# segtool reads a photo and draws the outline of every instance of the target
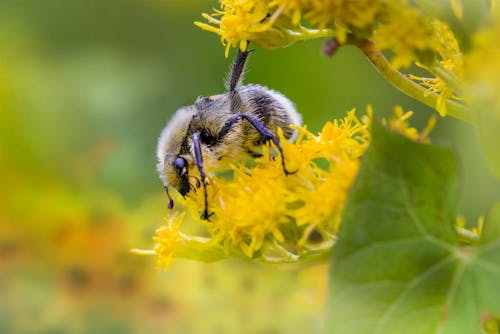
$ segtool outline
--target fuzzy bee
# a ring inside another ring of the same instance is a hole
[[[161,133],[157,149],[157,169],[169,199],[168,207],[173,208],[173,201],[168,191],[171,187],[177,189],[180,194],[186,196],[193,188],[191,179],[197,187],[203,186],[205,207],[202,216],[206,220],[210,215],[208,209],[206,172],[226,169],[230,163],[246,158],[260,156],[260,147],[269,141],[273,142],[280,154],[284,173],[290,174],[285,165],[282,149],[277,136],[277,129],[282,128],[285,138],[291,140],[297,133],[289,125],[301,125],[301,117],[292,102],[281,93],[262,86],[253,84],[243,85],[242,81],[245,65],[249,52],[239,52],[226,83],[227,92],[219,95],[198,98],[194,104],[178,109]],[[202,182],[191,173],[194,167],[198,170]]]

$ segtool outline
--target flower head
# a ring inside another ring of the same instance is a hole
[[[289,1],[279,0],[266,1],[260,0],[220,0],[220,9],[211,14],[201,14],[209,23],[195,22],[198,27],[217,34],[221,37],[222,44],[226,46],[225,54],[227,58],[230,47],[239,47],[242,51],[246,51],[249,41],[266,49],[275,49],[287,46],[293,42],[299,40],[310,39],[332,35],[332,31],[328,29],[309,29],[301,25],[302,12],[309,7],[309,0],[293,0]]]
[[[239,47],[242,51],[246,50],[249,41],[271,49],[285,46],[291,43],[293,39],[284,26],[272,25],[280,13],[279,9],[272,9],[266,1],[240,0],[221,0],[221,10],[216,10],[213,15],[203,14],[203,16],[210,24],[199,22],[194,22],[197,26],[205,30],[213,32],[221,36],[221,41],[226,47],[225,54],[227,58],[230,47]]]
[[[273,155],[269,147],[264,148],[262,158],[256,159],[256,166],[250,169],[244,165],[234,165],[230,168],[234,176],[230,179],[210,177],[209,196],[210,210],[214,213],[209,222],[203,222],[212,238],[222,246],[227,254],[234,253],[247,258],[258,258],[265,261],[273,261],[277,259],[283,261],[296,260],[305,254],[309,255],[309,248],[327,249],[331,246],[332,237],[337,231],[345,199],[359,167],[359,159],[368,145],[368,128],[351,111],[344,119],[325,124],[320,135],[315,135],[303,128],[299,128],[300,135],[295,143],[288,143],[280,132],[280,138],[288,168],[297,172],[287,176],[283,171],[280,160]],[[201,191],[189,193],[184,203],[195,217],[203,208],[203,197]]]
[[[332,28],[335,32],[335,37],[341,44],[346,41],[348,33],[353,33],[361,35],[365,34],[364,31],[370,31],[375,22],[375,19],[381,6],[381,2],[377,0],[363,0],[357,1],[335,0],[312,0],[305,16],[313,26],[321,28]]]
[[[391,50],[394,54],[391,60],[392,65],[396,68],[406,67],[410,66],[413,62],[418,61],[426,63],[430,60],[432,60],[439,45],[432,22],[428,17],[424,16],[418,8],[415,8],[398,1],[390,1],[385,4],[384,9],[381,13],[379,26],[375,29],[373,38],[380,49]]]
[[[435,20],[433,24],[435,28],[435,34],[439,43],[437,48],[439,59],[428,66],[418,64],[422,67],[428,69],[431,73],[435,74],[435,77],[427,78],[414,75],[409,75],[410,78],[418,82],[423,86],[428,88],[424,95],[433,94],[438,94],[436,105],[436,109],[443,118],[447,114],[446,101],[449,99],[462,100],[456,95],[456,88],[462,84],[463,72],[463,55],[459,47],[458,42],[450,28],[440,21]]]
[[[426,62],[433,59],[439,46],[438,38],[431,19],[424,15],[420,9],[406,1],[396,0],[360,0],[356,1],[336,0],[220,0],[220,8],[210,15],[202,14],[209,23],[195,22],[200,28],[220,35],[222,43],[226,46],[226,58],[230,47],[238,47],[244,51],[249,41],[268,49],[283,47],[297,40],[314,38],[326,36],[333,37],[341,44],[345,44],[349,38],[353,40],[372,38],[376,41],[380,49],[387,49],[393,52],[392,65],[397,68],[410,66],[415,61]],[[315,29],[308,29],[304,27],[309,26]]]
[[[249,167],[242,163],[231,165],[232,177],[212,175],[208,176],[209,211],[213,213],[209,221],[201,220],[199,214],[204,208],[203,191],[193,191],[179,200],[191,214],[190,220],[183,214],[173,214],[167,220],[167,225],[157,230],[155,251],[160,266],[168,268],[172,259],[181,257],[206,261],[213,261],[230,257],[235,257],[276,263],[312,261],[327,256],[335,242],[342,220],[342,216],[347,197],[360,166],[360,160],[370,143],[370,116],[360,120],[352,109],[344,118],[325,123],[320,134],[315,135],[303,127],[296,127],[300,134],[294,143],[287,142],[280,131],[279,136],[288,168],[297,172],[289,175],[284,174],[280,158],[272,154],[272,147],[264,147],[262,157],[255,160],[255,166]],[[397,108],[394,117],[385,123],[409,137],[418,140],[426,137],[409,126],[408,119],[411,115]],[[181,231],[181,227],[190,223],[205,227],[204,237],[190,235]]]
[[[176,258],[185,258],[202,260],[206,262],[211,262],[221,258],[224,255],[220,253],[220,249],[214,246],[212,240],[209,238],[187,235],[180,230],[180,226],[184,221],[185,213],[174,213],[166,219],[166,224],[156,230],[156,235],[153,239],[156,243],[154,251],[158,259],[158,266],[168,269],[172,260]],[[149,251],[143,251],[135,249],[133,251],[140,254],[144,253],[148,255]]]
[[[430,143],[430,140],[428,136],[434,127],[436,123],[436,118],[432,117],[429,120],[425,128],[420,132],[415,128],[410,125],[409,120],[413,115],[413,111],[404,112],[400,106],[396,106],[394,109],[394,116],[388,120],[386,119],[382,119],[382,124],[389,126],[393,130],[410,139],[417,142],[426,143]]]

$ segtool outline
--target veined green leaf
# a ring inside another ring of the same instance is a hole
[[[451,152],[445,149],[415,143],[374,124],[372,144],[365,156],[360,172],[352,190],[345,212],[342,228],[332,259],[327,326],[327,333],[426,333],[478,333],[480,317],[482,313],[500,314],[500,238],[499,232],[500,214],[495,212],[488,218],[482,241],[474,247],[460,245],[454,228],[457,190],[455,160]]]

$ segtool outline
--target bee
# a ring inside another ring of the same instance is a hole
[[[173,201],[169,193],[169,188],[175,188],[182,196],[186,196],[191,190],[202,187],[204,192],[204,211],[201,218],[208,220],[210,216],[208,208],[206,172],[228,169],[228,164],[250,157],[260,157],[260,148],[268,142],[273,142],[280,156],[283,170],[286,175],[294,173],[286,168],[281,145],[277,136],[277,129],[282,128],[285,139],[292,140],[298,134],[289,125],[301,125],[302,120],[294,105],[287,97],[276,91],[260,85],[254,84],[243,85],[243,75],[249,52],[240,50],[226,81],[226,93],[207,97],[199,97],[193,105],[183,107],[177,110],[160,134],[157,149],[157,170],[167,192],[169,209],[173,208]],[[200,179],[191,174],[195,168],[199,171]],[[191,180],[195,181],[193,186]]]

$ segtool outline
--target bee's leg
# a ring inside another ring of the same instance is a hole
[[[218,140],[220,140],[229,132],[233,125],[239,122],[243,119],[247,120],[259,133],[266,141],[272,141],[278,150],[281,157],[281,161],[284,173],[287,175],[296,173],[296,171],[290,171],[286,168],[283,150],[280,143],[278,138],[267,128],[263,122],[256,118],[247,114],[240,113],[230,117],[226,122],[218,135]]]
[[[256,118],[246,114],[240,114],[242,119],[246,119],[264,138],[267,141],[272,141],[278,150],[281,157],[281,161],[283,170],[286,175],[293,174],[298,171],[290,171],[286,168],[284,155],[283,150],[280,143],[278,138],[272,134],[272,133],[265,125],[265,124]]]
[[[204,201],[204,210],[202,218],[205,220],[209,220],[210,215],[208,212],[208,196],[206,186],[206,175],[203,168],[203,160],[201,152],[200,139],[200,134],[197,132],[192,135],[193,144],[195,153],[196,164],[201,178],[201,182],[203,187]]]
[[[238,85],[242,80],[242,74],[243,74],[246,62],[248,56],[251,51],[247,50],[248,51],[243,52],[240,50],[238,50],[238,54],[236,59],[232,67],[231,73],[226,84],[226,88],[230,91],[234,91]]]

